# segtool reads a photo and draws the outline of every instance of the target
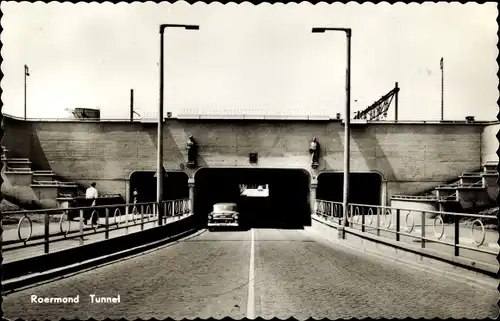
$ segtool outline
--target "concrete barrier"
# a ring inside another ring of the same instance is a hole
[[[20,260],[6,263],[2,265],[3,279],[3,287],[5,291],[5,281],[31,274],[41,273],[66,266],[104,256],[136,247],[141,245],[150,243],[191,230],[197,230],[197,225],[193,214],[177,221],[164,225],[150,229],[117,237],[88,244],[43,255]]]

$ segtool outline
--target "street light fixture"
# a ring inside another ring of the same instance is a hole
[[[29,71],[29,69],[27,65],[24,65],[24,119],[26,122],[27,116],[27,77],[30,76]]]
[[[344,146],[344,173],[343,196],[343,219],[342,226],[347,226],[348,201],[349,193],[349,184],[350,162],[350,82],[351,76],[350,72],[351,62],[351,41],[352,29],[348,28],[314,27],[316,28],[312,28],[312,33],[324,33],[327,31],[340,31],[346,33],[347,43],[347,57],[346,80],[346,104],[345,109]],[[344,233],[342,233],[342,237],[344,237]]]
[[[198,25],[170,24],[160,24],[159,28],[160,38],[160,89],[158,119],[158,138],[157,149],[158,147],[156,176],[157,180],[157,192],[158,214],[158,225],[162,225],[162,218],[161,214],[163,195],[163,120],[163,104],[164,96],[163,98],[164,84],[164,64],[163,60],[164,54],[164,32],[166,28],[183,28],[187,30],[200,30]]]

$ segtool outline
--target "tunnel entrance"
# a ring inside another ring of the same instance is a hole
[[[349,203],[365,204],[370,205],[381,205],[381,189],[382,179],[380,174],[376,173],[350,173]],[[318,175],[317,199],[338,202],[343,202],[343,173],[331,173],[325,172]]]
[[[309,187],[310,176],[305,170],[291,169],[223,169],[203,168],[196,173],[195,182],[194,212],[202,225],[206,224],[208,215],[211,211],[215,203],[231,202],[237,204],[241,215],[241,228],[288,228],[299,229],[310,224]]]
[[[132,174],[130,178],[130,186],[129,197],[131,204],[133,201],[133,194],[134,188],[137,188],[138,194],[139,192],[138,202],[156,202],[156,192],[157,180],[155,176],[156,172],[150,171],[137,171]],[[163,200],[169,200],[180,199],[189,197],[188,176],[185,172],[167,172],[163,184]]]

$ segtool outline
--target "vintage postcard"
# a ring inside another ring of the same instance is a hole
[[[444,318],[498,318],[498,299],[498,131],[498,10],[495,3],[316,3],[220,3],[188,2],[79,3],[2,1],[1,155],[2,307],[4,319],[185,319],[239,319]]]

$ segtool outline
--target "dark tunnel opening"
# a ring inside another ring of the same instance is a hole
[[[133,192],[136,187],[138,193],[138,202],[156,202],[156,198],[157,190],[156,192],[157,181],[155,172],[139,171],[133,173],[130,178],[130,190],[129,195],[131,204],[133,201]],[[187,198],[189,197],[188,176],[185,172],[168,172],[163,182],[163,200],[170,200]]]
[[[377,173],[350,173],[349,199],[349,203],[365,204],[370,205],[381,205],[381,191],[382,177]],[[317,199],[338,202],[343,202],[343,173],[321,173],[318,177]]]
[[[199,170],[195,177],[195,191],[194,212],[202,225],[206,225],[208,215],[212,210],[215,203],[229,202],[237,204],[241,217],[240,224],[242,229],[255,228],[281,228],[300,229],[311,224],[309,200],[309,184],[310,178],[308,173],[302,170],[294,169],[215,169],[209,168]],[[268,197],[256,197],[249,189],[253,189],[260,185],[265,185]]]

